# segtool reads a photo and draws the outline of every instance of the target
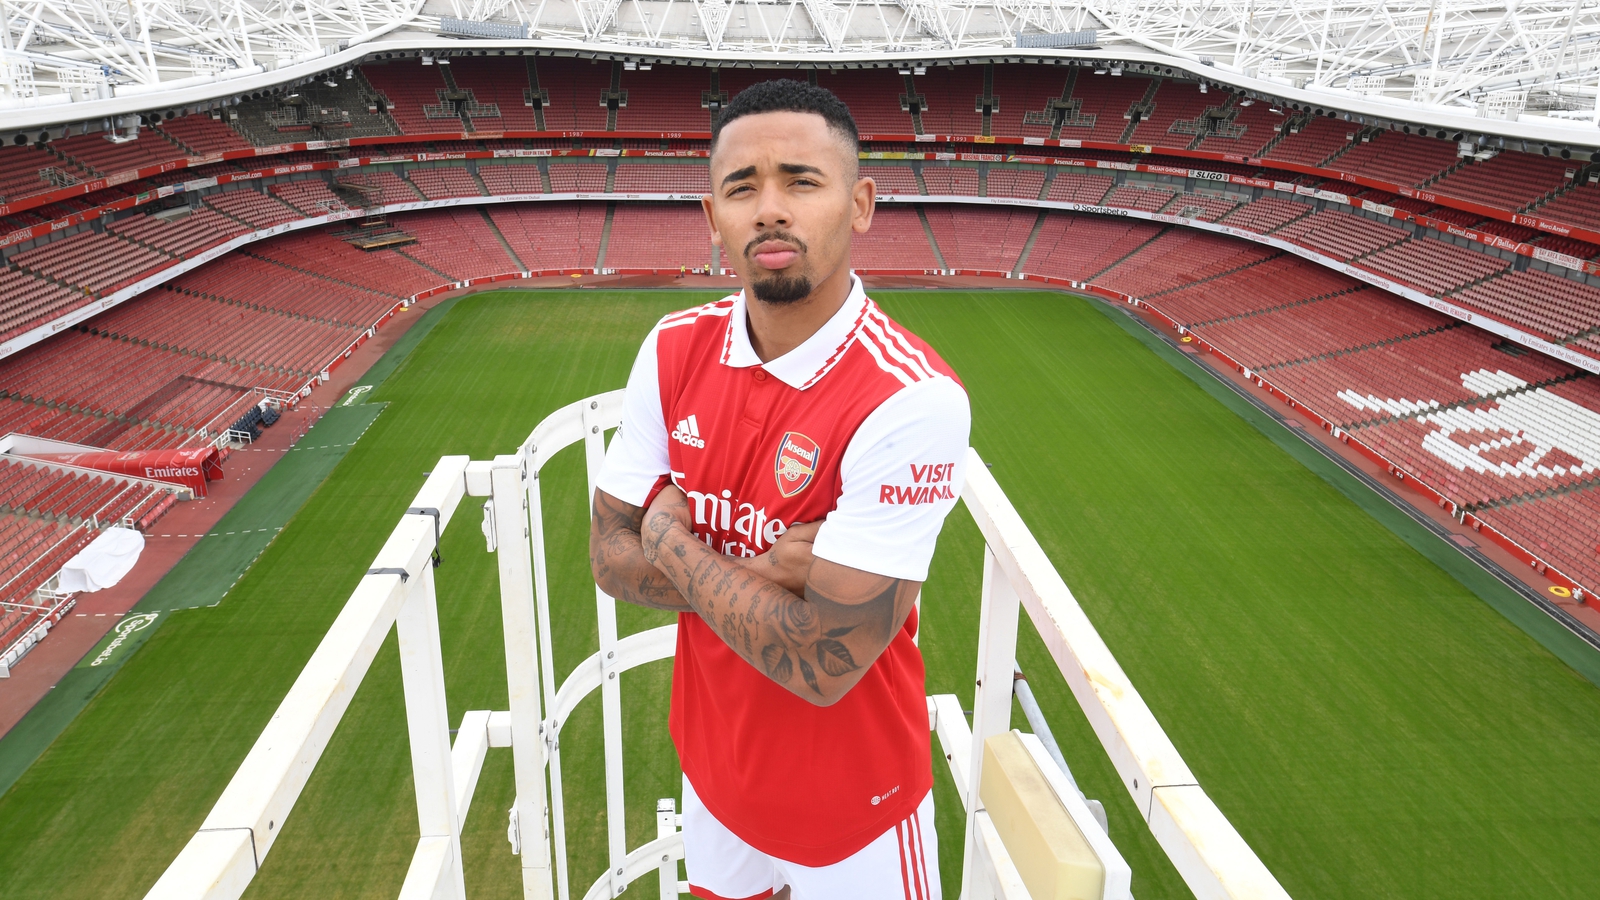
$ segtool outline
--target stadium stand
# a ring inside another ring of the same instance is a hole
[[[832,91],[848,105],[860,131],[865,134],[877,133],[908,134],[915,132],[911,114],[900,106],[899,96],[907,91],[906,80],[892,69],[878,69],[874,68],[840,72],[818,71],[816,84]],[[923,133],[930,133],[924,124]]]
[[[183,149],[159,132],[147,129],[141,131],[137,139],[121,143],[112,143],[99,134],[88,134],[69,137],[49,145],[51,152],[59,155],[96,174],[107,175],[183,159],[188,155]]]
[[[510,257],[490,223],[477,207],[425,211],[408,215],[398,221],[403,231],[417,238],[417,242],[399,248],[398,253],[454,280],[461,280],[520,271],[524,268]]]
[[[51,579],[68,560],[92,541],[100,527],[122,523],[148,525],[171,505],[164,490],[108,475],[98,475],[12,460],[0,460],[0,547],[8,550],[0,560],[0,598],[11,603],[27,603],[36,589]],[[0,647],[6,647],[17,636],[8,632],[6,620],[0,619]]]
[[[221,191],[204,197],[206,205],[254,229],[262,229],[302,218],[300,213],[282,201],[251,188]]]
[[[1021,133],[1013,128],[1006,127],[1004,131],[984,132],[983,114],[978,110],[979,100],[984,93],[985,66],[941,66],[927,69],[925,75],[908,77],[922,98],[920,114],[924,133],[937,134]],[[997,104],[1003,111],[1015,105],[1017,111],[1008,121],[1020,126],[1025,100],[1009,86],[996,83],[993,96],[1005,98],[1006,102]],[[902,86],[898,92],[906,92]]]
[[[921,220],[914,209],[898,205],[877,207],[869,232],[852,234],[851,253],[852,265],[858,268],[870,267],[891,270],[925,272],[941,268],[930,245]]]
[[[491,195],[524,194],[544,194],[543,176],[537,165],[527,164],[506,164],[504,165],[479,165],[478,174]]]
[[[600,244],[606,216],[605,203],[542,203],[537,205],[496,205],[489,208],[490,217],[519,259],[531,269],[592,269],[597,267]]]
[[[1062,138],[1120,143],[1123,134],[1130,124],[1130,109],[1157,83],[1147,79],[1130,76],[1115,76],[1091,74],[1084,72],[1077,77],[1072,98],[1082,100],[1077,119],[1063,123],[1060,134]]]
[[[270,193],[281,198],[304,211],[309,216],[315,216],[330,212],[346,210],[349,206],[342,197],[334,193],[330,182],[320,177],[313,177],[274,184],[270,185],[268,189]]]
[[[1525,547],[1538,552],[1540,556],[1555,560],[1583,585],[1600,583],[1600,546],[1595,545],[1593,523],[1600,520],[1600,489],[1591,484],[1585,488],[1548,497],[1521,498],[1485,509],[1475,510],[1475,514]]]
[[[252,145],[218,118],[214,119],[207,115],[201,114],[178,117],[161,123],[159,130],[172,140],[194,154],[204,156],[232,150],[247,149]]]
[[[92,298],[87,294],[30,274],[18,269],[0,269],[0,325],[0,340],[8,339],[50,319],[83,306]]]
[[[1452,295],[1450,299],[1543,335],[1553,340],[1565,340],[1600,327],[1600,289],[1535,270],[1507,273]]]
[[[365,328],[395,304],[396,296],[331,280],[299,269],[289,268],[236,251],[224,265],[205,266],[187,273],[167,286],[169,290],[196,294],[249,309],[268,310],[314,321]]]
[[[1167,214],[1205,221],[1217,221],[1235,209],[1236,203],[1219,196],[1197,193],[1186,192],[1175,194],[1170,201],[1161,211]]]
[[[422,134],[440,132],[458,132],[464,130],[460,115],[442,98],[447,89],[438,66],[424,66],[409,62],[369,63],[362,66],[365,78],[385,101],[385,109],[405,134]]]
[[[425,168],[413,168],[407,172],[408,179],[412,185],[428,200],[485,195],[484,191],[473,174],[463,167],[457,166],[441,166]]]
[[[1345,122],[1329,118],[1313,117],[1309,119],[1302,118],[1286,123],[1277,143],[1269,149],[1263,148],[1262,157],[1313,166],[1321,164],[1331,156],[1350,145],[1355,126]]]
[[[1151,184],[1147,186],[1137,187],[1127,185],[1116,187],[1102,201],[1104,205],[1108,206],[1142,210],[1148,212],[1156,212],[1168,204],[1173,198],[1175,193],[1171,188]]]
[[[1432,332],[1409,338],[1354,347],[1338,355],[1280,364],[1284,371],[1270,371],[1271,376],[1284,379],[1293,391],[1297,380],[1305,402],[1331,420],[1345,427],[1373,418],[1375,410],[1353,408],[1340,397],[1341,392],[1356,391],[1359,395],[1424,403],[1450,403],[1476,400],[1479,395],[1460,383],[1460,374],[1490,365],[1533,383],[1572,375],[1573,369],[1547,358],[1534,356],[1512,357],[1492,350],[1500,340],[1470,327],[1447,324]]]
[[[1309,266],[1300,258],[1286,254],[1268,258],[1252,266],[1225,273],[1216,277],[1162,290],[1150,295],[1149,299],[1170,315],[1191,328],[1361,290],[1366,287],[1343,275],[1317,266]]]
[[[991,166],[988,170],[986,195],[992,197],[1003,197],[1037,199],[1043,187],[1046,173],[1036,169],[1004,169]]]
[[[1213,104],[1208,94],[1201,94],[1197,83],[1168,79],[1160,81],[1149,107],[1131,133],[1130,140],[1135,143],[1168,146],[1180,145],[1185,147],[1193,138],[1195,131],[1173,133],[1182,121],[1193,130],[1195,121],[1201,118],[1207,107]]]
[[[125,286],[162,267],[170,258],[161,252],[120,240],[108,234],[86,230],[65,238],[15,254],[9,261],[29,273],[99,296]]]
[[[1261,233],[1270,233],[1313,212],[1315,208],[1308,204],[1270,197],[1262,197],[1248,203],[1242,204],[1217,220],[1224,224]]]
[[[1141,297],[1179,285],[1202,280],[1227,272],[1257,264],[1275,254],[1270,248],[1223,236],[1190,229],[1169,229],[1142,246],[1108,271],[1096,277],[1095,282],[1131,296]]]
[[[271,194],[288,203],[308,216],[324,215],[328,212],[347,208],[347,204],[330,189],[325,181],[318,179],[304,179],[269,185],[268,189]]]
[[[1541,204],[1537,204],[1530,209],[1530,214],[1558,222],[1600,232],[1600,187],[1587,181],[1570,189],[1557,194]],[[1590,259],[1596,254],[1585,251],[1571,254]]]
[[[1056,216],[1048,216],[1036,239],[1024,270],[1056,278],[1087,282],[1165,230],[1159,224],[1130,219],[1110,219],[1093,216]]]
[[[617,112],[617,131],[705,131],[709,125],[707,111],[702,106],[702,95],[710,89],[710,81],[705,68],[658,64],[652,73],[623,73],[629,102]]]
[[[281,267],[303,271],[325,280],[385,293],[397,300],[435,286],[440,280],[439,276],[392,249],[365,251],[345,242],[335,233],[317,228],[288,234],[243,249],[246,255],[276,263]]]
[[[992,116],[993,134],[1013,134],[1031,137],[1051,137],[1057,129],[1056,122],[1068,117],[1073,97],[1073,87],[1081,75],[1075,70],[1041,70],[1035,67],[995,65],[993,69],[994,88],[998,105]],[[1059,109],[1061,102],[1067,103],[1067,109]]]
[[[695,162],[679,164],[653,164],[619,163],[615,175],[613,189],[617,193],[627,192],[693,194],[705,194],[710,191],[709,168],[704,163]]]
[[[134,303],[117,307],[86,325],[89,333],[182,354],[209,358],[275,375],[284,374],[311,378],[361,334],[359,328],[311,320],[280,311],[249,308],[195,294],[176,292],[155,303]]]
[[[603,97],[610,89],[613,74],[621,76],[621,63],[595,60],[557,57],[541,57],[531,64],[539,80],[540,89],[549,95],[549,103],[544,109],[545,128],[554,131],[609,131],[608,110]]]
[[[1428,187],[1434,193],[1508,210],[1519,210],[1546,197],[1569,183],[1577,167],[1575,163],[1523,153],[1501,153],[1493,158],[1461,167]]]
[[[394,171],[375,171],[363,169],[355,174],[339,176],[334,186],[351,192],[354,202],[347,205],[385,205],[414,202],[425,198],[413,185]]]
[[[459,89],[469,93],[475,105],[474,111],[469,117],[475,130],[484,131],[541,130],[532,102],[532,93],[525,59],[487,56],[460,56],[452,59],[450,74]]]
[[[209,208],[202,208],[176,217],[135,214],[107,226],[107,232],[123,239],[180,259],[187,258],[237,235],[246,233],[249,228]]]
[[[979,196],[979,174],[977,168],[971,167],[936,165],[923,165],[921,172],[923,181],[929,195],[962,196]]]
[[[1046,199],[1051,201],[1093,204],[1100,204],[1114,184],[1114,179],[1109,176],[1087,174],[1058,170],[1048,189]]]
[[[1583,409],[1600,408],[1589,379],[1536,354],[1508,355],[1497,340],[1289,255],[1146,222],[1008,209],[923,207],[928,226],[909,204],[880,208],[873,231],[853,242],[858,267],[920,271],[940,268],[1010,269],[1037,223],[1037,237],[1022,269],[1141,296],[1300,395],[1320,414],[1408,450],[1417,477],[1463,486],[1472,480],[1417,448],[1434,423],[1349,403],[1339,390],[1482,410],[1495,408],[1460,377],[1483,369],[1527,382],[1507,396],[1567,395]],[[1583,180],[1584,164],[1507,150],[1485,161],[1461,161],[1454,140],[1361,128],[1341,120],[1296,113],[1180,81],[1095,73],[1091,68],[998,64],[816,75],[848,100],[864,132],[1051,137],[1153,145],[1154,153],[1051,148],[1072,160],[1134,161],[1273,179],[1345,194],[1580,259],[1600,257],[1600,246],[1487,216],[1517,212],[1577,228],[1600,228],[1600,188]],[[417,243],[371,253],[351,247],[336,227],[280,236],[185,275],[138,303],[183,301],[245,312],[211,331],[193,322],[120,340],[93,334],[75,355],[117,343],[234,367],[214,378],[225,386],[266,387],[258,375],[304,375],[336,335],[363,328],[399,299],[446,281],[516,269],[657,268],[710,263],[710,248],[688,238],[656,253],[645,236],[665,223],[687,228],[687,207],[617,205],[602,259],[606,203],[489,206],[460,210],[391,217]],[[76,181],[200,155],[307,138],[521,129],[703,132],[713,105],[769,72],[659,65],[650,73],[582,59],[459,57],[450,65],[366,64],[336,87],[304,84],[299,97],[246,101],[223,114],[172,118],[119,145],[92,134],[0,150],[0,202],[27,198]],[[1524,272],[1482,247],[1355,213],[1335,202],[1267,196],[1245,203],[1104,169],[875,161],[869,170],[885,194],[953,194],[1054,200],[1184,214],[1290,240],[1600,357],[1600,291],[1548,253]],[[359,204],[360,190],[334,194],[321,172],[218,189],[184,218],[138,214],[10,252],[0,276],[0,335],[20,333],[232,235]],[[383,202],[543,191],[704,191],[704,165],[624,160],[496,162],[473,171],[459,165],[341,174]],[[1483,520],[1538,537],[1573,565],[1568,538],[1594,486],[1533,498],[1477,483],[1458,498],[1479,505]],[[72,408],[101,409],[95,385],[72,383],[50,393],[0,396],[0,426],[81,439],[105,431],[107,420]],[[192,437],[200,416],[233,410],[249,395],[182,384],[183,402],[117,426],[105,446],[162,446]],[[242,164],[175,170],[4,217],[5,230],[40,224],[160,185],[243,171]],[[412,141],[349,154],[574,147],[570,139],[497,139],[480,142]],[[1274,167],[1274,161],[1316,166],[1426,191],[1416,198]],[[607,136],[582,146],[705,149],[704,140]],[[346,153],[284,152],[250,165],[323,162]],[[1236,153],[1233,163],[1160,155],[1162,147]],[[229,343],[241,320],[270,338],[247,346]],[[904,139],[867,148],[919,152],[933,147]],[[280,320],[316,325],[304,333],[266,329]],[[114,366],[143,370],[146,358],[115,356]],[[79,329],[40,347],[79,340]],[[98,331],[120,307],[86,326]]]
[[[553,193],[595,192],[604,192],[608,173],[608,166],[603,163],[552,163],[549,167],[550,186]]]
[[[1248,101],[1249,105],[1234,96],[1227,111],[1232,117],[1223,119],[1223,127],[1205,136],[1192,149],[1249,156],[1259,156],[1262,147],[1279,136],[1279,130],[1286,120],[1281,110],[1275,112],[1271,103]]]
[[[918,186],[915,172],[909,166],[863,165],[860,170],[861,177],[873,178],[878,195],[914,195],[922,193]]]
[[[1363,258],[1359,265],[1435,296],[1470,283],[1481,281],[1505,270],[1509,264],[1503,260],[1432,239],[1412,239],[1379,251]]]
[[[1425,183],[1459,162],[1454,145],[1437,139],[1393,131],[1379,131],[1360,140],[1348,151],[1329,164],[1330,168],[1380,179],[1401,185],[1413,186]]]
[[[1410,238],[1412,233],[1402,228],[1385,224],[1353,214],[1329,209],[1297,220],[1274,231],[1275,236],[1296,242],[1337,259],[1348,260],[1361,257]]]
[[[1011,272],[1016,266],[1020,255],[1039,218],[1039,211],[1031,209],[952,206],[937,206],[926,209],[927,220],[948,268],[979,270],[991,272]]]
[[[677,272],[680,267],[708,267],[711,263],[711,246],[704,213],[698,205],[646,203],[617,205],[614,215],[602,265],[609,269],[647,269]]]
[[[90,177],[90,173],[81,166],[40,149],[29,147],[11,147],[0,150],[0,201],[12,201],[71,185]]]
[[[1195,333],[1216,344],[1230,348],[1230,355],[1254,369],[1318,356],[1375,342],[1388,341],[1442,328],[1452,323],[1447,317],[1412,304],[1397,304],[1377,290],[1345,290],[1315,295],[1302,302],[1279,303],[1284,298],[1273,291],[1276,307],[1267,315],[1235,315],[1214,323],[1193,325]],[[1216,307],[1209,307],[1205,314],[1216,314]],[[1288,268],[1300,268],[1290,258]],[[1164,294],[1157,304],[1166,306]],[[1254,277],[1237,281],[1254,281]]]
[[[299,390],[305,379],[174,350],[98,336],[79,330],[46,345],[41,352],[8,357],[0,367],[0,386],[10,397],[34,403],[76,407],[84,414],[126,419],[123,423],[149,424],[191,437],[200,429],[212,424],[219,413],[256,387],[282,391]],[[104,374],[111,370],[125,375],[108,384]],[[98,446],[121,447],[103,440],[81,441]],[[228,422],[212,428],[212,437]],[[106,422],[110,431],[118,423]]]

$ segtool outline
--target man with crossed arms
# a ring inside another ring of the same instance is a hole
[[[711,194],[702,201],[712,235],[745,287],[738,295],[664,317],[646,338],[629,377],[621,427],[610,445],[594,498],[591,545],[593,575],[603,591],[628,602],[680,612],[669,726],[684,770],[683,837],[691,892],[708,900],[940,898],[928,719],[914,605],[940,530],[963,482],[970,418],[967,393],[934,350],[884,315],[849,268],[850,236],[872,224],[875,185],[859,175],[857,130],[847,108],[828,91],[793,80],[754,85],[733,99],[712,128]]]

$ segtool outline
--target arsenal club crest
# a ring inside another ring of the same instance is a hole
[[[775,474],[779,491],[784,498],[793,497],[807,487],[813,478],[820,461],[820,448],[815,441],[800,433],[791,431],[785,433],[781,439],[775,462]]]

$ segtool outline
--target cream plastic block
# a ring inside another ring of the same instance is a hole
[[[1089,842],[1056,795],[1016,733],[1006,732],[992,736],[985,742],[979,795],[993,824],[1033,900],[1100,900],[1104,894],[1106,871]]]

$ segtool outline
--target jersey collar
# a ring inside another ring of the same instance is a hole
[[[734,296],[734,304],[728,317],[727,330],[721,362],[735,368],[762,367],[770,374],[791,387],[803,390],[820,380],[839,360],[855,338],[870,304],[859,277],[852,273],[850,293],[841,308],[808,339],[779,358],[763,363],[754,351],[750,341],[744,291]]]

